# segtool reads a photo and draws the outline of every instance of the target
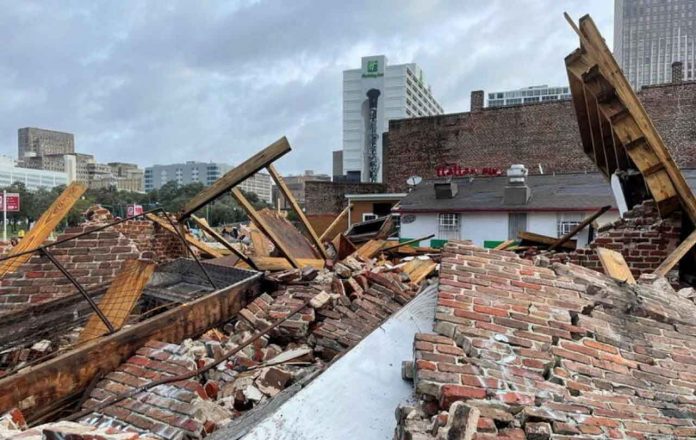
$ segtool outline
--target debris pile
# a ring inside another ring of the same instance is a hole
[[[482,249],[467,242],[450,242],[444,247],[434,333],[417,335],[414,341],[414,359],[403,364],[404,378],[412,380],[419,405],[398,408],[396,438],[474,438],[478,439],[527,438],[693,438],[696,434],[696,374],[696,305],[693,301],[693,290],[675,292],[663,277],[643,276],[636,285],[625,285],[593,270],[570,264],[555,263],[544,267],[506,251]]]

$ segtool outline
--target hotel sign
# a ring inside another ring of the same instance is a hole
[[[362,75],[363,78],[373,78],[380,77],[384,75],[380,70],[379,60],[368,60],[366,64],[364,73]]]
[[[465,167],[455,164],[449,164],[436,167],[436,175],[439,177],[454,177],[477,176],[498,176],[503,175],[503,170],[495,167],[484,167],[480,168],[470,167]]]

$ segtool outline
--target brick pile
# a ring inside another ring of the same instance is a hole
[[[623,255],[631,271],[636,278],[645,273],[652,273],[678,245],[681,231],[681,217],[678,212],[664,219],[660,218],[654,201],[649,200],[627,212],[624,217],[600,229],[596,237],[587,248],[578,249],[565,255],[559,254],[558,259],[576,264],[599,271],[603,271],[602,267],[596,252],[597,246],[615,250]]]
[[[151,259],[157,262],[165,262],[183,255],[180,241],[170,233],[147,221],[127,221],[111,228],[90,234],[55,246],[49,250],[63,266],[87,289],[94,289],[110,282],[120,270],[125,260],[142,258]],[[7,274],[0,281],[0,312],[22,308],[29,305],[41,303],[76,293],[76,289],[64,275],[45,257],[37,253],[14,273]],[[68,228],[56,240],[62,240],[90,230],[101,224],[89,221],[80,226]]]
[[[413,379],[418,405],[398,408],[396,439],[454,438],[479,439],[683,439],[696,437],[696,309],[693,289],[675,292],[664,279],[644,275],[636,286],[621,285],[601,273],[577,265],[556,263],[543,268],[510,252],[482,249],[465,242],[450,242],[444,247],[434,333],[417,335],[414,341],[414,360],[404,364],[404,378]]]

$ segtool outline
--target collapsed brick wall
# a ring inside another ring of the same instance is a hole
[[[142,258],[163,262],[182,256],[182,246],[176,237],[147,221],[128,221],[111,228],[90,234],[80,238],[56,245],[50,249],[51,254],[89,291],[112,281],[126,260]],[[0,281],[0,312],[22,308],[29,305],[41,303],[77,293],[76,289],[64,275],[45,257],[37,253],[15,272],[5,275]],[[96,224],[86,224],[68,229],[56,239],[63,240],[94,228]]]
[[[594,240],[585,248],[578,249],[563,256],[559,254],[557,260],[568,261],[592,269],[603,272],[596,250],[597,246],[614,250],[622,254],[635,278],[644,273],[652,273],[678,245],[681,231],[681,214],[676,213],[665,219],[661,219],[654,202],[649,200],[625,213],[624,217],[601,229]]]
[[[524,164],[535,174],[540,163],[545,173],[560,172],[596,171],[596,165],[584,154],[572,101],[565,101],[492,108],[477,111],[389,121],[389,143],[384,160],[384,181],[391,192],[404,190],[408,176],[418,175],[426,179],[435,177],[436,167],[450,163],[476,168],[493,167],[504,169],[513,164]],[[696,167],[696,138],[694,134],[696,115],[696,81],[677,85],[672,84],[643,88],[638,95],[674,158],[680,167]]]
[[[386,185],[382,184],[368,183],[334,182],[315,181],[305,182],[305,207],[307,215],[326,214],[338,214],[347,206],[346,194],[362,194],[381,193],[386,192]]]
[[[413,378],[419,405],[401,407],[397,413],[397,439],[461,438],[488,439],[683,439],[696,437],[696,369],[696,311],[693,289],[675,292],[663,278],[645,276],[636,286],[621,285],[601,273],[568,263],[541,267],[510,252],[483,249],[466,242],[449,242],[445,247],[441,265],[439,293],[433,334],[417,334],[414,343],[414,360],[404,365],[405,378]],[[470,433],[467,437],[446,436],[448,430]]]

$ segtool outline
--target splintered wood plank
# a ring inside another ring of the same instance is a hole
[[[696,230],[695,230],[665,259],[655,271],[654,273],[661,276],[666,276],[669,271],[691,250],[696,243]]]
[[[280,271],[293,269],[295,266],[291,265],[287,259],[279,257],[255,256],[251,258],[258,271]],[[306,259],[301,258],[296,259],[299,269],[308,266],[318,269],[323,269],[325,266],[325,260],[321,259]]]
[[[272,244],[259,230],[253,223],[249,223],[249,230],[250,238],[255,256],[270,256],[270,252],[269,249]]]
[[[270,225],[266,223],[266,218],[260,214],[246,198],[238,188],[233,188],[231,191],[232,195],[247,213],[250,218],[254,223],[271,241],[282,255],[289,260],[292,266],[296,268],[301,268],[296,256],[292,254],[292,249],[287,245],[285,241],[280,238],[279,234],[283,234],[287,232],[283,230],[277,231]]]
[[[347,220],[351,207],[350,203],[334,220],[326,230],[322,234],[319,239],[322,242],[327,241],[331,241],[338,233],[339,228],[343,222],[348,223]]]
[[[437,266],[437,263],[430,259],[424,259],[414,258],[414,259],[406,263],[402,269],[406,273],[408,274],[411,281],[416,284],[420,284],[428,275],[434,271]]]
[[[283,137],[257,153],[238,166],[229,171],[217,180],[210,186],[206,188],[193,198],[185,205],[179,218],[184,219],[188,217],[196,211],[238,184],[290,151],[291,147],[286,138]]]
[[[385,240],[377,239],[373,239],[368,241],[358,248],[352,255],[354,257],[358,256],[364,259],[369,259],[373,257],[380,252],[381,249],[385,246],[386,242]]]
[[[290,251],[293,256],[297,258],[305,258],[310,259],[321,258],[321,254],[314,248],[308,238],[303,235],[281,212],[266,208],[258,211],[259,217],[263,219],[266,227],[274,231],[280,240]]]
[[[99,308],[116,330],[121,329],[140,297],[145,286],[155,269],[155,263],[141,260],[127,260],[121,270],[111,283],[107,291],[98,304]],[[106,326],[96,314],[91,314],[78,340],[78,344],[100,337],[108,333]]]
[[[516,241],[511,239],[510,240],[506,240],[501,243],[493,248],[495,250],[504,250],[512,245],[512,244]]]
[[[535,243],[550,246],[554,245],[558,241],[558,237],[552,237],[544,235],[526,231],[522,231],[518,233],[518,238],[524,242],[524,244]],[[573,251],[576,247],[576,241],[567,241],[559,246]]]
[[[86,191],[86,186],[77,182],[73,182],[64,190],[41,216],[20,242],[9,251],[8,256],[15,255],[38,247],[42,245],[75,204]],[[15,271],[32,257],[32,253],[3,261],[0,265],[0,277]]]
[[[222,253],[197,239],[185,232],[184,236],[187,243],[204,253],[214,258],[218,258],[224,256]],[[179,237],[179,234],[168,221],[154,214],[150,213],[146,214],[146,218],[157,224],[164,229],[178,237]]]
[[[635,284],[636,282],[622,254],[613,250],[601,247],[597,247],[596,250],[601,263],[604,270],[607,275],[619,281],[628,283],[629,284]]]
[[[589,14],[581,18],[578,27],[566,13],[566,18],[578,35],[583,49],[588,58],[598,65],[602,76],[613,86],[617,95],[635,121],[650,148],[664,166],[676,193],[679,197],[682,205],[692,222],[696,222],[696,199],[681,172],[674,161],[646,111],[623,73]],[[628,148],[628,143],[622,139],[622,144]]]
[[[272,164],[268,164],[267,169],[286,200],[290,203],[290,205],[297,215],[302,223],[320,254],[324,259],[328,259],[328,255],[319,237],[314,230],[301,207],[299,205],[297,201],[285,183],[284,180]]]
[[[253,267],[253,262],[242,252],[236,248],[223,237],[208,225],[207,221],[198,217],[194,215],[191,215],[191,219],[198,224],[205,233],[222,245],[237,257],[249,265]]]

